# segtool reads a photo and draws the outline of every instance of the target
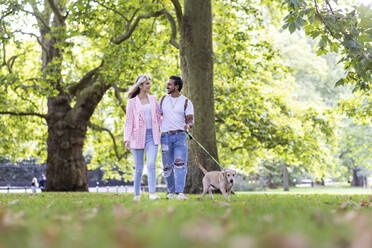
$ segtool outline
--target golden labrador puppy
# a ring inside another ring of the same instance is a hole
[[[203,189],[202,198],[204,199],[206,193],[209,192],[210,197],[213,201],[213,197],[212,190],[217,189],[219,189],[222,193],[224,195],[225,199],[229,201],[229,197],[237,174],[235,170],[215,171],[208,172],[200,163],[197,158],[198,157],[195,157],[195,161],[197,166],[201,169],[204,174],[203,181],[202,179],[203,185]]]

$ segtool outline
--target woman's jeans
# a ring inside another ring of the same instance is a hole
[[[141,180],[144,166],[144,154],[146,150],[146,155],[148,175],[148,180],[149,192],[151,193],[155,192],[156,164],[155,164],[157,156],[158,150],[158,145],[155,145],[153,140],[152,129],[147,129],[146,134],[145,149],[132,149],[132,153],[134,158],[135,168],[134,187],[135,195],[139,195],[140,193]]]
[[[186,179],[187,167],[187,159],[188,151],[187,136],[185,132],[182,132],[174,134],[169,134],[165,132],[161,134],[161,146],[162,154],[163,170],[166,183],[167,187],[169,193],[183,193]]]

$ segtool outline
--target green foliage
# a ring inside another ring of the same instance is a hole
[[[335,1],[320,1],[322,2],[302,0],[284,0],[283,5],[287,6],[289,13],[284,19],[283,29],[288,29],[291,33],[303,27],[307,35],[319,41],[318,46],[318,54],[324,54],[328,52],[336,52],[341,51],[343,57],[339,62],[344,64],[346,73],[345,77],[337,81],[335,85],[342,85],[348,82],[354,84],[354,90],[369,91],[372,81],[371,77],[372,65],[372,49],[371,44],[372,38],[372,34],[370,29],[371,25],[372,9],[362,5],[351,8],[342,7]]]
[[[255,10],[252,4],[250,11],[239,13],[237,7],[230,6],[226,3],[216,7],[215,14],[217,20],[214,32],[219,34],[219,38],[216,42],[216,72],[215,89],[217,134],[220,156],[224,164],[234,164],[236,168],[250,170],[254,169],[264,160],[279,159],[290,165],[307,167],[319,176],[324,173],[327,166],[332,164],[332,150],[334,119],[332,112],[311,107],[303,107],[301,102],[296,101],[291,88],[294,82],[288,67],[284,65],[279,51],[275,49],[273,39],[264,25],[246,24],[245,20],[254,19],[259,11],[258,5]],[[229,19],[225,20],[226,12],[230,12]],[[260,20],[251,23],[261,23]],[[230,28],[226,29],[227,24]]]
[[[369,171],[372,167],[372,162],[371,158],[372,154],[372,127],[368,125],[360,125],[347,121],[342,129],[343,131],[341,135],[338,155],[342,165],[346,167],[349,173],[348,172],[347,176],[350,181],[350,174],[351,176],[354,169],[361,169],[366,168],[364,177],[365,176],[369,175]]]

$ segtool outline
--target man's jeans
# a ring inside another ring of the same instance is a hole
[[[187,169],[187,159],[188,149],[187,140],[187,136],[185,132],[181,132],[174,134],[162,133],[161,138],[161,145],[162,155],[163,169],[165,180],[167,184],[168,193],[183,193],[185,184]]]
[[[148,178],[149,192],[151,193],[155,192],[156,165],[155,164],[157,156],[158,150],[158,145],[155,145],[153,140],[152,129],[147,129],[146,136],[145,149],[132,149],[132,153],[134,158],[135,168],[134,187],[135,195],[140,195],[140,189],[141,181],[144,165],[144,153],[146,149],[146,158],[147,162]]]

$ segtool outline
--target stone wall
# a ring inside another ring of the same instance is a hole
[[[46,174],[46,165],[32,164],[16,164],[16,165],[4,163],[0,163],[0,186],[12,186],[25,187],[31,186],[31,182],[33,177],[40,178],[43,173]],[[89,187],[93,187],[97,186],[97,181],[99,184],[99,186],[107,186],[126,185],[130,185],[134,183],[126,183],[122,180],[111,180],[103,181],[102,179],[104,172],[98,168],[94,170],[89,170],[88,173]]]

